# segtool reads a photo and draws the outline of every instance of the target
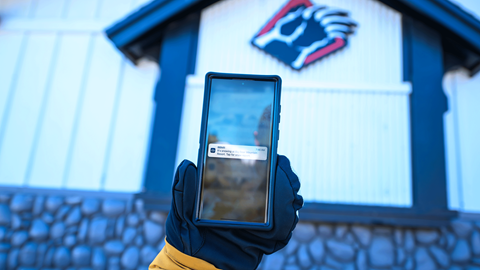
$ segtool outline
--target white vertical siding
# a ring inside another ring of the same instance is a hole
[[[182,160],[187,159],[195,163],[197,162],[199,143],[199,138],[201,126],[201,122],[203,101],[204,87],[203,83],[197,82],[202,79],[198,77],[195,84],[195,77],[187,77],[187,82],[184,97],[183,109],[179,135],[179,141],[177,149],[176,162],[175,168],[171,168],[174,173],[176,166],[180,164]]]
[[[43,115],[42,124],[37,134],[37,144],[33,147],[31,168],[26,181],[28,185],[42,187],[58,187],[62,186],[64,180],[65,168],[69,150],[70,142],[72,135],[78,100],[81,96],[85,70],[85,66],[88,65],[89,57],[88,53],[93,39],[87,34],[79,34],[77,35],[62,35],[59,43],[57,63],[52,72],[52,76],[56,79],[51,82],[49,95],[46,97],[45,110]],[[49,181],[44,180],[48,177]]]
[[[55,47],[58,45],[58,38],[55,34],[47,33],[40,34],[31,34],[26,38],[28,39],[18,76],[12,89],[12,97],[8,104],[9,110],[4,116],[5,120],[2,126],[2,139],[0,146],[0,178],[4,184],[24,184],[29,159],[31,152],[40,115],[45,93],[51,78],[49,78],[49,71],[55,63],[56,53]]]
[[[33,9],[32,16],[30,17],[36,18],[40,18],[57,19],[61,18],[64,14],[65,8],[66,7],[68,3],[66,1],[60,0],[49,1],[39,0],[33,0],[33,5],[35,5],[35,8]]]
[[[333,0],[317,1],[321,4],[342,8],[350,11],[350,17],[359,24],[354,34],[350,36],[346,47],[306,67],[300,71],[296,71],[268,54],[251,45],[250,40],[286,2],[273,0],[233,0],[219,2],[202,11],[197,58],[196,74],[203,75],[209,71],[216,71],[242,73],[275,74],[281,76],[284,81],[293,80],[301,80],[317,82],[384,83],[396,84],[402,82],[402,49],[401,14],[375,0]]]
[[[294,169],[300,177],[302,184],[301,192],[308,201],[409,207],[412,203],[411,194],[410,146],[409,133],[409,102],[410,86],[402,83],[401,15],[375,0],[335,0],[317,1],[321,4],[343,8],[350,11],[350,17],[360,24],[350,39],[347,47],[299,71],[294,70],[251,45],[250,40],[259,30],[286,2],[269,0],[255,1],[222,1],[204,10],[201,17],[196,75],[188,80],[184,104],[177,163],[184,158],[196,160],[203,94],[203,75],[209,71],[268,74],[277,74],[281,76],[284,84],[282,91],[282,120],[280,127],[279,153],[284,154],[290,158]]]
[[[95,2],[99,2],[99,9],[97,13],[97,17],[113,20],[121,18],[124,15],[130,12],[132,8],[132,4],[131,1],[106,0],[102,0],[104,1],[92,1]]]
[[[16,18],[26,18],[30,16],[32,16],[34,8],[33,0],[2,0],[0,3],[0,8],[2,16],[2,20],[4,18],[18,17]]]
[[[92,19],[96,18],[99,11],[99,5],[100,5],[102,1],[92,0],[70,0],[70,2],[66,10],[66,18],[71,19]]]
[[[449,111],[446,113],[445,120],[447,159],[450,207],[453,209],[470,212],[480,212],[480,199],[479,195],[480,187],[480,168],[479,164],[480,142],[480,109],[478,105],[480,102],[480,73],[473,77],[469,77],[468,72],[463,70],[448,72],[444,80],[444,88],[449,101]]]
[[[123,74],[124,65],[119,54],[111,49],[111,45],[107,43],[103,36],[98,35],[94,37],[94,43],[91,58],[92,58],[85,81],[85,91],[81,105],[82,112],[78,120],[78,125],[76,129],[71,156],[68,166],[69,172],[65,180],[67,187],[81,189],[101,189],[102,172],[107,146],[108,133],[110,128],[115,98],[118,93],[119,85],[118,87],[119,77]]]
[[[302,192],[306,200],[336,203],[369,204],[378,205],[411,206],[410,160],[409,143],[409,124],[407,120],[409,85],[385,88],[384,91],[364,92],[358,89],[334,88],[330,87],[318,88],[284,87],[282,99],[282,122],[280,126],[281,133],[278,152],[291,158],[292,166],[296,169],[304,187]]]
[[[458,151],[458,121],[455,120],[458,118],[457,112],[457,108],[455,80],[455,72],[449,72],[445,74],[443,81],[443,88],[447,97],[448,105],[448,111],[444,113],[444,122],[445,158],[447,181],[447,191],[449,206],[450,209],[454,210],[458,210],[462,209],[463,202],[463,198],[460,178],[461,172],[459,168],[460,166],[460,161]]]
[[[157,65],[151,62],[144,62],[135,67],[129,62],[124,65],[123,77],[120,82],[121,86],[116,117],[112,122],[114,126],[112,127],[109,141],[111,150],[106,162],[105,167],[106,178],[104,184],[105,189],[116,191],[122,191],[139,190],[141,182],[137,181],[131,181],[131,179],[142,179],[143,177],[147,146],[146,139],[149,138],[150,130],[150,121],[153,110],[153,102],[144,103],[148,100],[152,100],[153,96],[153,91],[158,73]]]
[[[18,77],[19,67],[16,63],[23,61],[26,39],[24,33],[14,33],[2,32],[0,31],[0,56],[2,68],[2,72],[0,72],[0,141],[4,133],[4,124],[5,120],[4,115],[9,112],[8,107],[13,94],[13,89],[15,86],[16,78]]]
[[[478,159],[480,151],[480,143],[478,139],[480,136],[480,111],[477,106],[480,102],[480,75],[470,78],[465,70],[457,70],[446,73],[444,80],[444,90],[448,98],[449,108],[444,117],[447,155],[446,157],[448,184],[449,205],[451,209],[462,211],[476,212],[480,212],[480,198],[478,194],[480,190],[480,163]],[[474,0],[450,0],[475,17],[480,20],[480,1]]]
[[[0,0],[0,13],[2,20],[0,27],[0,103],[0,185],[19,185],[41,187],[123,191],[138,191],[141,184],[150,124],[154,85],[158,69],[155,64],[144,63],[140,69],[127,63],[107,40],[103,33],[104,28],[145,2],[136,0],[111,1],[83,0],[24,0],[20,1]]]
[[[282,91],[282,120],[280,124],[280,136],[278,152],[290,158],[292,166],[299,176],[303,186],[302,193],[306,199],[310,201],[391,206],[411,206],[410,156],[409,125],[408,117],[410,85],[364,85],[326,84],[322,86],[312,83],[294,82],[284,84]],[[203,94],[203,77],[188,77],[180,135],[180,143],[177,155],[177,164],[186,159],[196,161],[201,118]]]

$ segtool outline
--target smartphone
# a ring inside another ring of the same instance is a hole
[[[206,76],[198,161],[199,182],[197,186],[196,209],[194,223],[199,226],[208,226],[268,230],[272,228],[272,209],[277,152],[277,146],[279,134],[281,81],[281,77],[274,75],[260,75],[232,74],[209,72]]]

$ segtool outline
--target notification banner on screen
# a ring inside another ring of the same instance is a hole
[[[267,160],[268,147],[254,146],[231,145],[229,144],[210,144],[208,148],[208,157],[223,158],[237,159],[260,160]]]

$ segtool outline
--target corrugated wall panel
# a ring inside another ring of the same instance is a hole
[[[285,84],[282,90],[282,119],[280,126],[279,154],[283,154],[290,158],[293,168],[299,176],[302,184],[301,194],[309,201],[394,206],[411,206],[410,146],[408,113],[409,109],[409,85],[384,85],[378,86],[334,85],[319,86],[315,83],[291,82]],[[202,109],[203,91],[203,77],[190,77],[187,84],[177,160],[178,165],[184,158],[196,162]]]
[[[446,160],[447,189],[449,208],[453,210],[461,210],[463,204],[461,183],[460,180],[461,171],[459,169],[460,164],[458,142],[458,122],[456,119],[458,118],[456,97],[455,72],[449,72],[444,75],[443,84],[444,91],[447,97],[448,105],[448,110],[444,115],[445,150]]]
[[[314,201],[360,204],[407,206],[411,205],[409,165],[409,136],[407,123],[403,120],[408,112],[408,94],[376,93],[360,93],[331,89],[313,89],[287,88],[283,90],[281,134],[278,152],[292,158],[292,165],[297,171],[304,186],[303,194],[307,200]]]
[[[480,110],[478,106],[480,102],[480,74],[470,78],[466,70],[458,70],[446,73],[444,84],[444,88],[446,93],[449,98],[449,110],[446,114],[445,120],[447,136],[447,147],[449,151],[447,158],[449,173],[449,191],[450,207],[457,210],[480,213],[480,197],[478,196],[480,189],[480,168],[479,164],[480,142]],[[480,20],[480,1],[474,0],[456,0],[452,1]]]
[[[480,162],[479,158],[480,148],[480,110],[479,106],[480,102],[480,73],[474,77],[470,77],[466,71],[462,71],[457,74],[457,98],[459,139],[459,143],[461,158],[462,183],[464,206],[464,211],[469,211],[480,212]]]
[[[478,196],[480,189],[480,168],[479,164],[480,142],[480,110],[478,105],[480,102],[480,73],[473,77],[469,77],[467,70],[460,70],[447,73],[444,80],[444,88],[449,101],[449,110],[445,116],[446,144],[447,154],[449,198],[450,208],[468,212],[480,212],[480,197]]]
[[[199,37],[197,66],[196,74],[202,75],[209,71],[269,74],[276,74],[281,76],[283,80],[302,80],[324,82],[375,83],[398,83],[402,81],[401,17],[399,13],[376,1],[370,0],[336,0],[314,1],[320,4],[343,8],[350,11],[350,17],[360,23],[355,32],[349,39],[347,47],[324,58],[299,71],[294,70],[250,44],[251,39],[272,16],[284,5],[287,1],[263,0],[233,0],[216,3],[202,12]]]

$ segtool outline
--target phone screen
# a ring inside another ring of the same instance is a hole
[[[203,174],[199,214],[199,219],[262,223],[266,223],[266,215],[270,169],[272,130],[272,121],[275,87],[275,81],[212,78],[208,111]]]

